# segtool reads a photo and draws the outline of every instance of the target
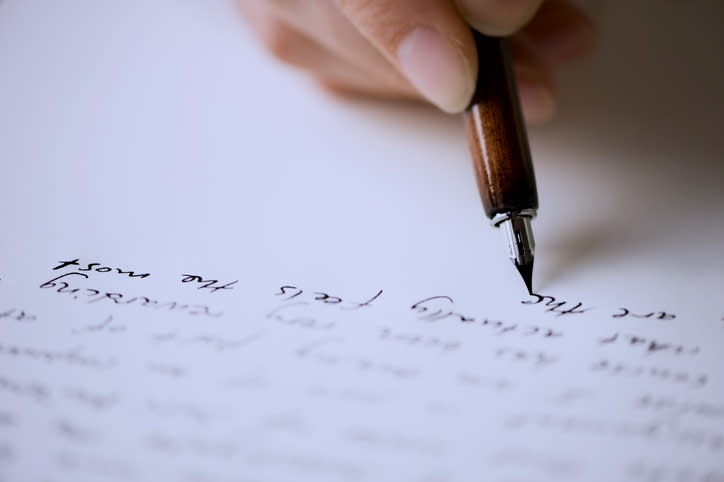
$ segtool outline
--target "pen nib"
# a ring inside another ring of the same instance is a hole
[[[492,219],[495,225],[501,227],[505,234],[509,255],[520,274],[528,290],[529,294],[532,294],[532,280],[535,244],[530,223],[531,218],[535,212],[510,212],[503,213],[497,218]]]
[[[528,291],[531,296],[533,294],[532,289],[533,262],[532,259],[529,263],[522,264],[514,263],[517,269],[523,279]]]

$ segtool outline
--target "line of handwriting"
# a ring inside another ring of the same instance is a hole
[[[28,382],[6,376],[0,375],[0,392],[12,393],[13,394],[20,397],[29,398],[36,401],[45,402],[49,397],[49,390],[44,384],[34,381]]]
[[[238,283],[239,279],[219,285],[220,281],[215,279],[204,279],[202,276],[189,274],[181,274],[181,283],[194,283],[195,289],[209,289],[211,293],[215,293],[219,290],[232,290],[234,284]]]
[[[97,262],[93,262],[91,263],[83,263],[84,267],[73,268],[77,271],[106,273],[115,271],[115,274],[124,275],[128,275],[129,278],[145,278],[150,276],[150,273],[145,273],[137,274],[133,271],[105,266]],[[79,257],[73,260],[63,261],[58,261],[60,264],[52,268],[52,270],[56,270],[63,269],[70,266],[81,266]]]
[[[606,373],[610,375],[637,378],[649,378],[688,386],[692,388],[700,388],[705,386],[708,382],[708,378],[706,374],[702,373],[697,374],[681,371],[673,371],[667,368],[652,366],[633,365],[625,363],[614,363],[604,359],[590,366],[592,371]]]
[[[391,328],[385,327],[381,327],[378,336],[378,340],[388,342],[438,351],[443,353],[447,353],[455,351],[461,346],[460,342],[452,340],[445,340],[435,336],[428,336],[412,333],[395,332]]]
[[[555,357],[550,354],[543,352],[528,351],[515,348],[506,347],[497,349],[495,353],[495,358],[502,359],[514,362],[518,362],[532,364],[537,367],[548,365],[557,361],[557,357]]]
[[[6,375],[0,374],[0,392],[10,393],[17,397],[43,403],[55,397],[52,390],[47,384],[33,380],[30,381],[16,375]],[[118,402],[119,398],[117,395],[112,393],[108,394],[92,393],[85,389],[76,387],[67,387],[60,393],[67,398],[84,406],[98,410],[106,409]]]
[[[591,308],[584,308],[582,302],[579,302],[574,305],[570,302],[564,301],[557,301],[555,297],[532,293],[533,300],[525,300],[520,303],[527,305],[541,305],[547,307],[546,312],[552,313],[558,316],[578,314],[582,314],[593,309]]]
[[[563,332],[546,327],[536,325],[524,324],[508,323],[501,321],[490,320],[486,318],[479,318],[451,310],[450,305],[454,304],[453,298],[443,295],[425,298],[411,305],[410,309],[416,313],[418,320],[428,322],[435,322],[445,320],[451,320],[472,326],[476,325],[494,330],[496,335],[503,335],[515,333],[521,336],[537,336],[545,338],[557,338],[563,336]]]
[[[675,319],[677,315],[662,311],[654,312],[650,312],[642,314],[640,313],[634,313],[627,308],[622,307],[618,309],[622,312],[613,314],[611,318],[624,318],[629,317],[643,319],[654,319],[664,321],[669,321]]]
[[[354,310],[369,306],[382,295],[383,290],[380,290],[373,296],[366,301],[360,302],[345,300],[337,296],[334,296],[324,292],[305,292],[304,290],[291,285],[282,285],[274,296],[279,296],[282,301],[288,301],[294,299],[300,301],[304,299],[321,303],[325,305],[332,305],[337,306],[344,310]]]
[[[613,420],[596,417],[545,414],[521,414],[510,417],[506,420],[505,424],[508,429],[521,429],[529,427],[565,433],[575,433],[589,435],[607,435],[617,437],[632,437],[653,440],[668,441],[680,446],[698,448],[706,448],[717,452],[724,451],[724,434],[713,431],[682,427],[675,424],[655,420],[645,422],[622,420]]]
[[[298,301],[279,306],[265,315],[266,319],[270,319],[286,326],[291,326],[311,330],[320,330],[325,331],[334,329],[336,321],[322,321],[317,318],[310,316],[303,312],[305,308],[309,306],[310,302]]]
[[[347,461],[335,459],[330,454],[320,455],[296,451],[287,451],[278,447],[271,448],[257,447],[237,438],[209,438],[207,434],[201,433],[185,438],[180,438],[174,433],[170,434],[154,432],[147,437],[144,445],[156,454],[169,456],[174,460],[195,456],[204,458],[233,460],[237,468],[242,466],[246,473],[257,470],[267,474],[270,468],[282,468],[295,474],[297,479],[316,480],[322,477],[333,480],[358,480],[366,478],[369,467],[357,466]],[[207,481],[212,480],[231,480],[213,473],[204,473],[181,477],[181,480]]]
[[[684,466],[674,467],[670,465],[652,465],[649,463],[638,461],[629,465],[626,471],[629,480],[645,482],[724,482],[724,472],[716,469],[707,470],[700,466],[694,467],[690,467]]]
[[[682,401],[666,396],[660,396],[644,395],[636,400],[634,406],[639,409],[649,411],[671,413],[677,415],[691,415],[703,418],[724,420],[724,403],[714,403],[703,401]]]
[[[16,358],[23,358],[39,360],[49,363],[63,363],[103,369],[110,368],[116,365],[115,359],[102,359],[82,354],[83,347],[79,346],[64,350],[53,350],[42,348],[37,348],[0,343],[0,355],[4,355]]]
[[[106,292],[91,288],[71,288],[69,282],[70,278],[78,282],[78,278],[87,279],[88,275],[84,273],[68,272],[39,285],[40,289],[53,289],[56,293],[68,295],[73,300],[85,299],[88,305],[102,301],[111,302],[115,305],[133,305],[156,310],[166,310],[176,312],[184,312],[189,315],[195,316],[222,317],[224,312],[214,312],[207,305],[181,303],[176,301],[163,302],[144,296],[137,296],[131,297],[115,292]]]
[[[240,349],[256,341],[262,337],[262,332],[255,332],[244,337],[231,339],[211,334],[202,334],[190,336],[179,335],[174,332],[167,332],[165,333],[159,333],[152,335],[151,339],[154,344],[179,344],[203,346],[209,347],[218,352]]]
[[[684,354],[695,355],[700,352],[700,347],[685,347],[684,345],[662,342],[641,336],[628,334],[621,335],[615,333],[612,335],[599,340],[600,344],[605,345],[616,344],[616,343],[638,348],[643,348],[646,354],[651,354],[661,352],[667,352],[677,354]]]
[[[103,333],[119,334],[125,332],[127,328],[126,324],[114,323],[112,316],[108,316],[105,320],[99,323],[90,323],[78,329],[74,329],[70,332],[74,335],[79,335]]]
[[[325,338],[308,343],[297,349],[296,354],[299,359],[308,360],[329,366],[340,366],[354,369],[363,372],[387,375],[400,379],[408,379],[418,376],[418,370],[414,368],[397,365],[396,363],[380,362],[369,358],[351,355],[343,352],[337,353],[329,350],[330,346],[338,346],[344,343],[341,338]]]
[[[34,315],[29,313],[24,310],[19,309],[15,308],[10,308],[0,313],[0,319],[7,319],[21,322],[36,321],[38,318]]]

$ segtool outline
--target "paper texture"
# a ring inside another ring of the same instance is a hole
[[[303,481],[724,481],[724,220],[721,64],[706,52],[721,43],[719,2],[589,3],[602,31],[597,56],[562,75],[560,115],[552,125],[530,130],[542,208],[533,224],[538,244],[533,297],[528,295],[505,253],[502,235],[487,224],[478,197],[460,119],[422,107],[329,98],[297,74],[266,58],[228,4],[221,2],[49,2],[7,0],[0,3],[0,223],[0,481],[177,481],[192,482]]]

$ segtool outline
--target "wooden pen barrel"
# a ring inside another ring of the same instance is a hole
[[[538,208],[538,201],[534,174],[527,137],[520,109],[506,39],[493,38],[474,32],[478,50],[479,70],[477,87],[470,106],[464,113],[467,135],[480,194],[486,215],[490,218],[500,213]]]

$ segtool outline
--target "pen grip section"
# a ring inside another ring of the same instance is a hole
[[[526,132],[521,113],[506,39],[488,37],[474,31],[479,60],[479,71],[477,87],[470,106],[464,114],[467,136],[481,198],[486,215],[490,218],[500,213],[538,208],[538,201],[534,174]]]

